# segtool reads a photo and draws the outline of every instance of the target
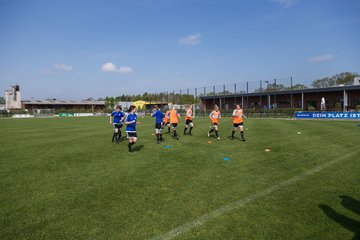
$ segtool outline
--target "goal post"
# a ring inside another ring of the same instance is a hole
[[[55,117],[55,109],[34,109],[33,112],[34,117],[36,118],[40,118]]]

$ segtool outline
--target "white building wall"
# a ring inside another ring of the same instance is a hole
[[[5,106],[7,110],[17,109],[21,109],[22,108],[21,99],[21,92],[16,90],[15,86],[12,86],[10,90],[5,91]]]

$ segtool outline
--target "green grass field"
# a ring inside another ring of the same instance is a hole
[[[112,128],[107,117],[84,118],[16,119],[0,120],[0,213],[0,239],[360,239],[360,128],[355,121],[300,121],[261,119],[246,119],[246,142],[228,139],[232,126],[230,117],[220,121],[220,140],[206,138],[206,133],[209,129],[209,119],[196,119],[192,136],[182,136],[178,142],[165,133],[165,141],[158,146],[153,135],[155,121],[149,118],[139,119],[143,123],[138,126],[138,142],[134,147],[134,154],[127,153],[127,140],[115,145],[111,143]],[[183,124],[179,125],[179,133],[183,131]],[[266,147],[271,152],[263,152]]]

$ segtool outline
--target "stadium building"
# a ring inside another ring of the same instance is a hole
[[[360,103],[360,84],[356,85],[338,86],[323,88],[308,88],[299,90],[267,91],[247,93],[231,94],[213,94],[206,96],[202,96],[200,97],[202,105],[204,109],[211,109],[216,104],[222,109],[233,109],[236,104],[241,104],[244,109],[252,109],[256,110],[265,109],[290,108],[297,108],[305,111],[309,110],[310,105],[315,110],[321,110],[321,99],[325,97],[326,105],[326,110],[337,110],[350,111],[355,109]]]
[[[19,85],[13,85],[9,90],[5,91],[5,99],[6,105],[5,103],[6,110],[25,110],[31,113],[37,110],[49,109],[54,111],[63,110],[80,110],[86,112],[103,112],[105,108],[105,101],[77,101],[69,100],[65,101],[56,99],[36,100],[21,100],[21,94]]]
[[[105,108],[105,102],[103,101],[74,101],[72,100],[66,101],[54,99],[48,99],[46,100],[26,100],[22,101],[22,103],[23,109],[27,109],[27,111],[32,112],[35,110],[40,109],[54,109],[55,111],[62,110],[80,110],[86,112],[103,112]]]

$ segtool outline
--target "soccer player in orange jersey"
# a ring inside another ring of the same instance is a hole
[[[186,109],[185,122],[184,135],[186,135],[186,131],[187,131],[189,125],[190,125],[189,134],[190,135],[192,135],[192,132],[191,134],[194,124],[193,126],[192,115],[192,106],[191,104],[187,106]]]
[[[213,110],[209,115],[212,127],[212,128],[208,133],[208,137],[210,137],[210,134],[215,131],[215,134],[218,140],[220,140],[220,138],[218,134],[218,127],[219,119],[221,119],[221,114],[219,109],[218,106],[215,105],[214,109]]]
[[[243,127],[243,117],[247,118],[246,117],[243,113],[243,111],[240,105],[236,105],[236,109],[234,110],[232,115],[233,117],[233,124],[234,128],[233,128],[231,137],[229,138],[233,140],[234,139],[234,135],[236,131],[237,128],[239,128],[240,132],[241,140],[244,141],[245,141]]]
[[[170,135],[170,121],[169,123],[170,116],[170,112],[168,109],[165,114],[165,118],[164,116],[163,121],[162,128],[166,128],[164,127],[168,126],[168,132]]]
[[[180,116],[180,115],[177,111],[174,106],[173,106],[171,110],[170,111],[169,116],[170,114],[170,123],[172,127],[174,133],[173,137],[177,139],[178,141],[179,139],[179,138],[177,134],[176,128],[178,123],[178,119]]]

